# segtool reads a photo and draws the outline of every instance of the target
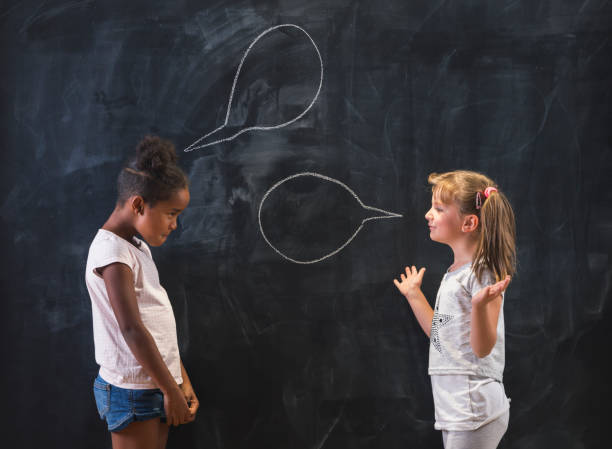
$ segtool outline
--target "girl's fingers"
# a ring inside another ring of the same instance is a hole
[[[400,283],[396,280],[398,279],[394,279],[393,281],[395,285],[399,290],[400,287]]]
[[[506,279],[499,282],[493,285],[488,287],[487,296],[491,298],[495,298],[499,295],[507,288],[509,280],[506,277]]]
[[[499,296],[500,291],[496,288],[493,286],[489,286],[487,287],[486,287],[478,293],[476,297],[480,298],[480,300],[485,302],[487,303],[492,300]]]
[[[507,287],[510,281],[510,277],[508,274],[505,278],[497,283],[499,285],[505,288]]]
[[[420,270],[414,265],[410,266],[406,266],[405,269],[405,275],[403,272],[400,276],[400,278],[402,282],[406,280],[406,279],[414,276],[418,276],[422,278],[425,271],[425,267],[421,268]]]
[[[193,401],[189,409],[190,415],[190,422],[194,421],[195,419],[196,414],[199,407],[199,403],[196,399],[195,401]]]
[[[190,409],[191,413],[194,414],[196,413],[199,407],[199,402],[196,398],[192,403]]]

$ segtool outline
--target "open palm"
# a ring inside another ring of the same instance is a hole
[[[425,270],[425,268],[422,268],[419,270],[414,266],[410,267],[405,267],[405,274],[402,273],[400,276],[401,282],[394,278],[394,283],[400,292],[406,297],[418,290],[420,290],[421,285]]]
[[[506,289],[509,284],[511,277],[508,275],[506,278],[494,284],[485,287],[476,293],[472,298],[472,304],[477,305],[483,305],[487,304],[495,299]]]

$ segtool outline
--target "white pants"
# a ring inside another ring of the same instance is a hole
[[[495,449],[508,428],[509,416],[509,410],[505,414],[485,425],[473,431],[442,431],[443,441],[445,449]]]

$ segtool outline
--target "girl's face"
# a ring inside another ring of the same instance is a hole
[[[430,238],[435,241],[442,243],[449,244],[455,241],[463,235],[462,230],[462,221],[458,207],[454,204],[446,204],[441,202],[434,195],[432,198],[432,208],[426,213],[425,218],[427,220],[430,231]]]
[[[157,247],[163,244],[171,232],[177,228],[177,220],[178,216],[187,206],[190,200],[189,190],[186,188],[175,191],[169,199],[162,201],[158,201],[155,206],[151,207],[145,203],[142,215],[138,215],[135,226],[137,231],[149,245]]]

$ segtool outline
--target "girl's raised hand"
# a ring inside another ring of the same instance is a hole
[[[477,293],[472,298],[472,305],[485,305],[489,303],[501,295],[502,292],[506,289],[509,284],[511,277],[508,275],[506,278],[496,283],[483,288]]]
[[[401,282],[394,278],[394,283],[400,292],[408,299],[414,295],[414,293],[420,291],[420,289],[425,270],[427,270],[424,267],[417,271],[417,269],[413,264],[413,266],[405,268],[405,275],[403,272],[400,276]]]

